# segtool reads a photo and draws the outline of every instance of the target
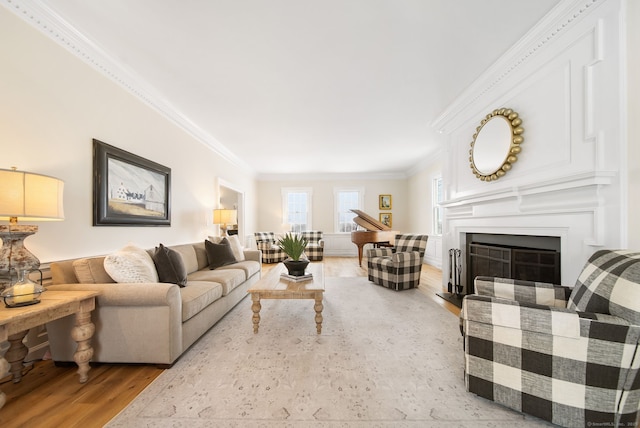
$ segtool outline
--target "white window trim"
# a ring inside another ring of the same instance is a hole
[[[338,192],[358,192],[359,197],[358,200],[359,207],[358,209],[362,210],[364,206],[365,194],[365,187],[335,187],[333,192],[334,194],[334,207],[333,211],[334,221],[334,225],[333,229],[335,234],[348,234],[351,232],[339,232],[338,199]]]
[[[432,222],[431,220],[432,234],[435,236],[442,236],[442,233],[437,233],[436,214],[436,209],[439,208],[439,202],[437,199],[437,195],[436,180],[442,180],[443,178],[441,174],[431,176],[431,204]],[[442,210],[441,214],[442,228],[444,230],[444,211]],[[443,189],[443,194],[444,192],[444,187]],[[444,194],[442,195],[444,199]]]
[[[313,230],[312,209],[313,202],[312,204],[313,189],[310,187],[281,187],[282,210],[281,214],[282,226],[282,230],[285,230],[285,227],[287,219],[286,216],[288,205],[287,195],[290,193],[307,193],[307,201],[308,225],[309,229]]]

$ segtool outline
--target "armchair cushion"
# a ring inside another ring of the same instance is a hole
[[[621,250],[614,251],[602,250],[595,253],[588,261],[578,278],[573,291],[570,297],[568,307],[575,310],[616,315],[624,318],[636,325],[640,325],[640,252]]]

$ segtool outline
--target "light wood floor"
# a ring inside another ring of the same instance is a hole
[[[20,383],[14,384],[9,377],[0,380],[0,389],[7,394],[7,402],[0,412],[0,428],[18,427],[101,427],[128,405],[131,401],[164,370],[154,366],[144,365],[92,364],[88,382],[80,385],[77,380],[76,367],[57,367],[50,361],[38,361],[30,368],[25,368],[25,373]],[[442,271],[427,265],[423,265],[419,289],[432,298],[441,306],[457,315],[460,311],[456,306],[436,296],[435,293],[441,291]],[[357,258],[343,257],[324,257],[325,276],[366,276],[366,268],[358,267]],[[274,265],[263,265],[263,274],[270,269]]]

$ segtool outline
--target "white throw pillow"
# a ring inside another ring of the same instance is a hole
[[[153,261],[148,252],[134,245],[130,244],[120,250],[105,257],[104,263],[104,267],[106,271],[113,280],[119,283],[158,283],[158,275]]]
[[[237,235],[232,235],[227,237],[227,239],[229,242],[233,253],[235,257],[238,262],[246,260],[245,259],[245,257],[243,248]]]

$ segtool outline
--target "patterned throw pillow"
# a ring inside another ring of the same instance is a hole
[[[177,251],[166,247],[160,243],[158,247],[156,247],[155,252],[152,258],[156,268],[160,282],[177,284],[181,287],[185,286],[187,282],[187,272],[181,256]]]
[[[150,255],[144,250],[134,245],[130,244],[120,250],[105,257],[104,263],[104,267],[106,271],[113,280],[119,283],[158,283],[158,275],[153,261]]]
[[[221,240],[219,245],[208,240],[205,240],[205,247],[209,263],[209,269],[215,269],[226,265],[235,263],[237,262],[229,243],[226,238]]]

